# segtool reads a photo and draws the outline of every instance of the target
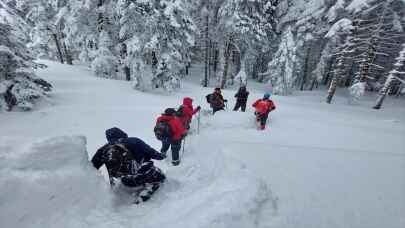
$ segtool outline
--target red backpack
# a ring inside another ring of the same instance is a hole
[[[268,111],[270,107],[270,105],[268,101],[262,100],[258,102],[255,108],[256,112],[259,113],[263,114],[264,113],[268,112]]]

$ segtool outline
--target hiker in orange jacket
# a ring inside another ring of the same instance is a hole
[[[252,105],[255,109],[256,120],[260,125],[260,129],[264,131],[265,127],[268,117],[269,113],[275,109],[276,108],[272,100],[270,100],[271,93],[265,93],[263,99],[259,99]]]

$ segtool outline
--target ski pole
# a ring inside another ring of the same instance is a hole
[[[180,159],[182,160],[184,154],[185,148],[185,140],[186,142],[185,138],[186,140],[186,136],[183,140],[182,151],[182,155],[181,153]]]
[[[201,114],[199,109],[197,120],[197,134],[199,134],[200,124],[200,118]]]

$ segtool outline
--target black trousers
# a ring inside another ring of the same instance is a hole
[[[172,161],[175,162],[179,161],[179,152],[181,148],[181,140],[177,140],[165,139],[166,140],[162,140],[162,144],[161,153],[162,153],[166,154],[170,147],[171,147],[172,155]]]
[[[255,113],[256,115],[256,119],[258,123],[259,121],[262,126],[266,125],[267,120],[268,118],[269,112],[265,112],[267,113]]]
[[[166,178],[162,171],[158,168],[154,166],[153,166],[148,170],[144,170],[146,171],[133,175],[126,175],[121,178],[121,182],[125,185],[129,187],[136,187],[144,185],[149,183],[152,184],[158,184],[163,183]]]
[[[212,107],[213,111],[213,113],[214,115],[217,111],[224,110],[224,107]]]
[[[247,100],[237,100],[237,101],[233,110],[234,111],[238,111],[239,109],[240,107],[242,112],[245,112],[246,108],[246,106]]]

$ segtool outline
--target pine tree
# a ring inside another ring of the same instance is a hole
[[[109,50],[111,50],[113,45],[111,39],[109,35],[106,31],[101,31],[100,35],[99,36],[99,48],[97,51],[96,57],[93,61],[91,65],[92,70],[95,75],[99,77],[110,78],[116,78],[116,71],[117,63],[116,58],[112,52]]]
[[[16,107],[23,110],[29,110],[33,108],[34,102],[35,100],[44,96],[51,90],[52,86],[44,80],[36,77],[32,69],[35,65],[32,61],[33,59],[26,47],[19,37],[19,34],[15,34],[11,27],[6,24],[0,23],[0,44],[0,110],[7,110],[9,111]]]
[[[134,63],[130,68],[135,72],[142,68],[143,74],[136,73],[134,76],[137,83],[135,87],[144,90],[148,88],[161,88],[170,90],[179,87],[177,84],[180,78],[185,74],[185,70],[189,63],[189,57],[188,52],[194,41],[193,34],[195,29],[192,21],[182,0],[169,1],[156,1],[147,2],[141,1],[121,2],[120,22],[121,26],[120,33],[120,38],[127,48],[127,54],[125,62],[129,64]],[[169,85],[171,83],[175,84]]]
[[[358,65],[358,70],[353,80],[353,84],[350,90],[352,95],[353,99],[357,100],[365,91],[367,81],[378,79],[379,75],[386,71],[386,63],[378,60],[390,56],[391,52],[399,47],[397,39],[403,36],[395,27],[395,12],[391,7],[392,0],[382,2],[378,1],[367,11],[361,13],[364,14],[363,19],[359,19],[355,26],[356,32],[352,41],[353,46],[349,48],[355,53],[354,59]]]
[[[296,48],[293,34],[290,26],[283,34],[279,46],[278,50],[274,56],[272,61],[268,65],[269,72],[263,74],[267,75],[267,83],[272,83],[273,93],[276,94],[287,95],[292,93],[295,81],[297,80],[296,76],[294,73],[297,61],[296,56]]]
[[[375,106],[372,108],[376,109],[380,109],[386,96],[388,93],[392,85],[395,81],[399,81],[399,82],[404,84],[405,82],[405,43],[401,46],[403,46],[402,50],[399,52],[399,56],[395,59],[397,60],[395,64],[394,65],[394,69],[390,71],[387,77],[383,86],[379,92],[378,98],[377,98]]]
[[[352,45],[351,41],[351,37],[349,34],[344,40],[338,47],[334,56],[335,62],[332,67],[332,79],[328,90],[328,94],[326,100],[326,102],[330,104],[335,93],[338,85],[347,74],[348,72],[348,67],[349,63],[347,63],[353,59],[349,56],[351,52],[350,48]]]

